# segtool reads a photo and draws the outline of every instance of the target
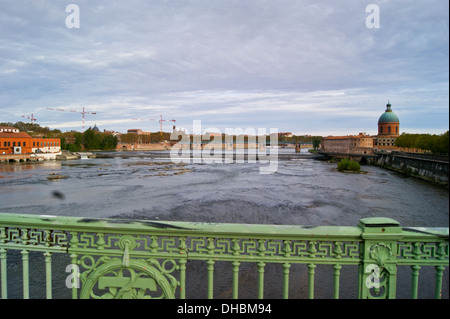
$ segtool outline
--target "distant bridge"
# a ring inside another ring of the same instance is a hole
[[[367,154],[353,153],[349,153],[329,152],[319,151],[319,154],[329,157],[342,158],[348,158],[355,161],[362,162],[366,161],[369,162],[373,162],[379,159],[381,155],[379,154]]]

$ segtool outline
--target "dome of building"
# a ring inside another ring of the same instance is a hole
[[[398,117],[391,109],[391,104],[388,102],[386,110],[380,117],[378,123],[388,123],[399,122],[399,118]]]
[[[392,113],[391,105],[388,100],[388,103],[385,111],[380,117],[378,123],[378,136],[392,136],[394,137],[399,136],[400,132],[399,127],[400,125],[398,116],[393,112]],[[394,139],[388,142],[391,144],[396,140]]]
[[[92,130],[95,132],[100,132],[99,128],[95,125],[97,124],[95,124]]]

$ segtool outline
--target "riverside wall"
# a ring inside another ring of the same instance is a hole
[[[380,166],[398,171],[410,175],[419,177],[445,185],[448,187],[449,177],[449,163],[448,156],[438,156],[423,154],[397,152],[393,152],[387,153],[380,153],[378,160],[374,163]]]

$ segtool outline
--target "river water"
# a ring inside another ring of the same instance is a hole
[[[180,221],[304,225],[331,225],[356,226],[361,218],[372,217],[388,217],[397,220],[402,226],[449,227],[449,194],[447,190],[416,179],[374,166],[362,166],[365,174],[349,174],[338,172],[336,163],[310,159],[306,153],[302,158],[278,161],[276,172],[272,174],[261,174],[259,163],[223,163],[209,164],[193,163],[177,164],[170,161],[169,154],[159,153],[156,157],[149,153],[111,153],[109,158],[84,159],[65,161],[48,161],[37,163],[0,164],[0,212],[10,213],[92,217],[112,217]],[[448,297],[448,272],[446,272],[445,288]],[[50,179],[57,175],[63,175],[61,179]],[[279,150],[288,154],[294,150]]]

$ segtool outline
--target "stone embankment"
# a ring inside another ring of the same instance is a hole
[[[392,152],[390,153],[380,154],[380,156],[374,164],[403,173],[408,175],[417,177],[443,185],[448,187],[449,177],[449,163],[448,156],[438,156],[423,154],[396,152]]]

